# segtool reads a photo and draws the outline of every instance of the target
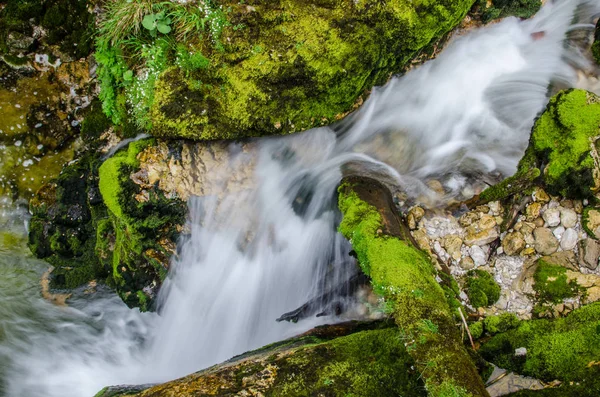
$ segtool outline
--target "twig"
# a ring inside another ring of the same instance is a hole
[[[462,320],[466,330],[469,337],[470,342],[473,349],[474,350],[475,350],[475,346],[467,323],[465,318],[462,312],[462,309],[459,307],[458,309]]]

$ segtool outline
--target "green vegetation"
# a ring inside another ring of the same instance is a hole
[[[595,40],[592,46],[592,53],[597,63],[600,64],[600,21],[599,21],[596,26],[595,36]]]
[[[144,391],[121,387],[103,389],[97,396],[105,397],[118,395],[139,396],[169,396],[176,390],[179,395],[235,395],[258,394],[268,396],[283,396],[296,397],[312,395],[320,395],[336,397],[369,397],[374,396],[407,397],[427,397],[422,379],[414,368],[414,362],[405,349],[400,330],[387,327],[379,329],[372,329],[330,339],[312,336],[295,338],[254,351],[232,360],[226,367],[216,366],[183,378],[149,388]],[[457,387],[443,385],[444,396],[456,396],[449,391],[461,390]]]
[[[542,4],[541,0],[494,0],[491,2],[487,0],[478,0],[477,2],[478,10],[484,23],[487,23],[493,20],[510,16],[513,16],[521,18],[529,18],[535,14],[540,8]]]
[[[360,2],[349,6],[342,0],[325,3],[320,1],[258,2],[250,6],[234,0],[181,3],[152,0],[134,0],[127,2],[110,0],[97,41],[98,72],[104,111],[118,125],[130,115],[139,129],[152,130],[154,135],[198,139],[217,139],[294,132],[335,121],[341,113],[351,110],[358,97],[373,86],[385,82],[391,73],[399,71],[421,49],[456,25],[472,5],[473,0],[426,1],[415,5],[406,0],[368,5]],[[153,55],[144,53],[143,48],[152,50]]]
[[[480,196],[480,202],[503,200],[515,195],[530,193],[535,185],[542,185],[547,192],[567,198],[587,198],[593,200],[595,163],[590,153],[595,138],[600,134],[600,98],[592,93],[581,90],[567,90],[559,93],[551,99],[545,111],[538,119],[533,128],[529,146],[519,164],[515,175],[506,179],[500,183],[483,191]]]
[[[339,207],[344,216],[338,230],[351,242],[361,267],[365,273],[371,277],[374,290],[393,303],[393,315],[402,333],[409,354],[415,359],[417,367],[422,373],[429,395],[434,396],[486,395],[482,383],[469,356],[464,349],[443,289],[435,280],[435,271],[425,254],[406,242],[395,237],[382,234],[382,217],[376,208],[361,199],[350,184],[342,184],[339,189]]]
[[[480,307],[485,307],[493,305],[500,298],[500,287],[491,274],[485,271],[477,269],[471,271],[467,274],[466,285],[466,292],[473,307],[477,308]]]
[[[574,280],[567,281],[566,268],[562,266],[550,264],[539,258],[534,277],[535,282],[534,286],[538,299],[542,302],[547,302],[560,303],[566,298],[577,296],[580,292],[581,288]]]
[[[485,330],[488,334],[492,335],[508,331],[508,330],[517,327],[521,321],[512,313],[503,313],[496,316],[489,316],[484,319],[483,323],[485,326]]]
[[[600,386],[598,382],[600,371],[600,308],[600,303],[594,303],[570,313],[567,317],[550,320],[542,319],[523,321],[515,328],[503,333],[498,334],[485,343],[480,350],[483,357],[501,367],[516,371],[521,374],[549,381],[557,379],[567,382],[583,382],[597,391]],[[524,347],[528,350],[526,356],[514,356],[515,349]]]
[[[94,27],[94,15],[87,10],[87,0],[8,0],[0,11],[0,54],[7,54],[11,52],[11,41],[8,37],[33,37],[33,25],[40,25],[48,32],[43,40],[43,44],[52,45],[58,45],[61,51],[77,59],[87,56],[92,50]],[[22,50],[33,49],[33,39],[29,48],[18,48]],[[28,40],[22,40],[24,44]]]

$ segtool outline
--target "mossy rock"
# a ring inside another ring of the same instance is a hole
[[[554,319],[540,319],[523,321],[515,328],[494,336],[481,347],[480,352],[484,358],[503,368],[515,371],[523,375],[530,376],[547,381],[552,381],[556,379],[566,382],[579,382],[590,387],[599,388],[600,364],[600,303],[597,302],[571,312],[567,317]],[[526,356],[515,356],[515,349],[524,347],[528,350]]]
[[[491,1],[485,0],[477,0],[478,11],[481,19],[484,23],[487,23],[500,18],[504,18],[509,16],[513,16],[521,18],[529,18],[535,14],[540,9],[542,4],[542,0],[495,0]]]
[[[566,273],[567,269],[562,266],[549,263],[539,258],[534,275],[534,279],[535,283],[533,287],[536,292],[539,303],[560,303],[565,299],[575,297],[581,294],[582,289],[575,280],[568,281]]]
[[[600,20],[599,20],[596,26],[595,35],[595,40],[592,46],[592,53],[597,63],[600,65]]]
[[[391,306],[392,313],[405,338],[409,354],[415,359],[417,367],[422,372],[430,396],[457,395],[487,396],[483,383],[469,355],[463,347],[454,316],[442,288],[435,279],[436,272],[428,257],[414,246],[406,227],[402,224],[393,204],[389,191],[378,182],[365,178],[347,178],[339,189],[339,207],[343,215],[339,230],[352,244],[362,270],[371,277],[374,290],[385,297]]]
[[[491,274],[483,270],[478,269],[471,271],[467,274],[466,283],[466,292],[473,307],[477,308],[480,307],[487,307],[492,305],[497,302],[500,296],[500,287]]]
[[[511,196],[530,192],[535,185],[541,186],[549,193],[566,198],[580,199],[584,198],[593,199],[598,186],[593,174],[599,172],[592,156],[592,149],[598,150],[598,142],[597,138],[600,134],[600,98],[595,94],[581,90],[565,90],[552,97],[545,111],[535,122],[528,147],[518,166],[517,172],[500,183],[483,191],[479,198],[479,202],[503,200]]]
[[[103,29],[98,42],[99,75],[102,82],[102,96],[107,114],[119,120],[123,119],[127,98],[124,92],[131,86],[132,72],[147,67],[147,63],[123,62],[123,59],[139,59],[139,53],[134,57],[122,56],[132,50],[122,40],[133,38],[160,52],[168,61],[154,68],[163,72],[154,83],[154,74],[146,89],[144,119],[136,121],[158,137],[185,138],[200,140],[226,139],[290,133],[332,123],[353,109],[358,99],[374,86],[384,84],[393,73],[399,73],[419,51],[449,31],[461,21],[475,0],[443,0],[423,1],[395,0],[384,2],[358,2],[350,0],[253,0],[244,2],[223,0],[213,10],[211,1],[206,3],[214,17],[207,23],[212,31],[186,36],[180,25],[187,20],[180,15],[191,13],[176,5],[160,5],[168,13],[173,12],[173,32],[149,42],[147,33],[129,26],[130,35],[114,38],[110,28]],[[160,49],[165,36],[177,45]],[[130,104],[136,109],[139,101]]]
[[[96,252],[103,264],[111,268],[111,281],[124,302],[132,307],[139,307],[143,310],[151,310],[159,287],[166,276],[170,258],[173,253],[160,244],[166,241],[172,244],[177,241],[179,234],[178,229],[185,223],[186,204],[178,198],[167,198],[157,187],[147,190],[147,200],[140,202],[135,198],[142,190],[130,177],[139,167],[137,156],[143,149],[154,143],[153,139],[132,142],[125,148],[108,159],[100,166],[98,188],[103,202],[107,209],[107,217],[96,225],[97,240]]]
[[[390,326],[379,329],[367,330],[333,338],[333,339],[314,336],[304,336],[292,339],[248,353],[224,363],[174,381],[148,388],[146,391],[117,394],[123,396],[151,396],[155,397],[177,395],[250,395],[279,396],[352,396],[361,397],[384,396],[423,397],[427,396],[423,382],[414,366],[414,362],[406,350],[400,330]],[[99,397],[112,396],[108,387]]]
[[[91,209],[97,205],[89,202],[88,187],[90,180],[94,178],[94,168],[97,167],[98,157],[89,154],[63,169],[58,178],[42,187],[30,203],[30,210],[33,215],[29,225],[29,247],[34,255],[39,258],[44,259],[55,267],[51,279],[51,288],[56,289],[70,289],[75,288],[93,279],[106,277],[106,271],[94,254],[94,249],[96,241]]]
[[[30,50],[40,45],[58,46],[61,51],[77,59],[87,56],[92,50],[95,25],[94,14],[88,11],[89,0],[8,0],[4,8],[0,10],[0,54],[8,54],[11,50],[8,38],[10,34],[33,38],[33,30],[36,25],[44,28],[46,33],[42,38],[33,40]]]

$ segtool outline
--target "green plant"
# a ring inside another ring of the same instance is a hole
[[[154,14],[149,14],[144,17],[142,21],[142,26],[149,31],[152,37],[157,37],[157,31],[163,34],[167,34],[171,32],[171,26],[172,20],[166,15],[164,10]]]
[[[477,269],[469,272],[467,275],[466,288],[466,292],[473,307],[486,307],[495,303],[499,299],[501,290],[498,284],[496,283],[491,274],[485,271]]]

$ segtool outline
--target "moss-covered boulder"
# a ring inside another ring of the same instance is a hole
[[[87,8],[94,2],[86,0],[7,0],[0,11],[0,56],[7,57],[11,59],[28,55],[32,51],[39,50],[41,46],[56,46],[62,54],[74,59],[78,59],[87,56],[92,48],[95,25],[94,20],[94,14]]]
[[[592,53],[597,63],[600,64],[600,20],[599,20],[596,26],[595,35],[595,40],[592,46]]]
[[[567,90],[559,93],[552,98],[543,114],[538,118],[533,128],[529,145],[515,175],[488,189],[481,193],[480,200],[484,202],[504,199],[511,196],[529,192],[536,185],[543,186],[549,193],[566,198],[592,198],[597,194],[600,187],[600,163],[599,158],[600,138],[600,98],[595,94],[581,90]]]
[[[418,51],[453,28],[466,14],[475,0],[458,0],[362,2],[347,0],[274,1],[258,0],[244,1],[225,0],[184,4],[164,2],[109,2],[108,11],[98,42],[99,72],[107,114],[119,121],[125,116],[124,108],[129,107],[138,124],[158,136],[208,140],[288,133],[331,123],[352,109],[358,98],[374,86],[384,83],[392,73],[399,72]],[[141,26],[143,15],[161,16],[169,28],[153,35]]]
[[[427,395],[422,380],[411,356],[407,353],[401,331],[391,324],[351,324],[319,327],[307,335],[285,341],[248,353],[224,363],[174,381],[148,388],[140,392],[125,388],[108,388],[99,393],[97,397],[122,396],[156,397],[163,396],[209,396],[213,395],[228,396],[238,395],[287,396],[345,396],[368,397],[376,396],[403,397],[423,397]]]
[[[402,333],[408,352],[415,360],[417,367],[421,372],[430,396],[488,396],[485,388],[469,355],[463,346],[455,318],[442,288],[435,278],[436,272],[428,257],[414,246],[407,228],[402,224],[393,204],[389,191],[378,182],[361,178],[349,178],[339,188],[339,206],[344,218],[339,229],[351,242],[361,267],[366,274],[370,276],[375,290],[384,296],[391,306],[392,313]]]
[[[30,203],[32,215],[29,231],[29,246],[36,256],[46,260],[54,266],[50,280],[52,289],[72,289],[94,279],[111,285],[129,306],[147,310],[152,309],[154,299],[166,275],[170,259],[175,251],[175,243],[185,221],[186,206],[183,201],[175,197],[167,198],[157,186],[149,186],[144,190],[131,179],[131,174],[139,169],[138,152],[153,143],[153,139],[132,143],[106,160],[95,154],[87,154],[64,169],[58,178],[41,188]],[[98,135],[98,126],[84,126],[84,132],[90,136]]]
[[[493,20],[510,16],[515,16],[521,18],[528,18],[535,14],[540,9],[542,4],[541,0],[479,0],[476,2],[477,6],[477,10],[483,23],[487,23]]]
[[[548,381],[560,380],[566,384],[582,386],[579,390],[586,390],[584,394],[569,393],[561,394],[555,393],[539,394],[560,396],[579,395],[597,395],[600,390],[600,315],[600,303],[594,303],[570,313],[567,317],[550,320],[542,319],[523,321],[515,328],[494,336],[481,347],[480,352],[485,358],[503,368],[509,369],[525,375]],[[526,355],[515,355],[515,348],[526,348]],[[520,395],[538,395],[524,393]]]

